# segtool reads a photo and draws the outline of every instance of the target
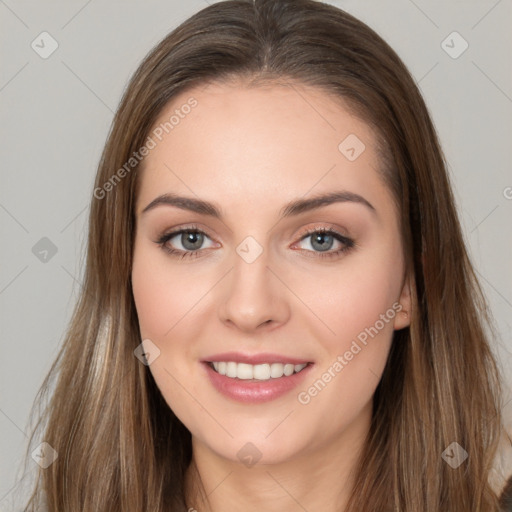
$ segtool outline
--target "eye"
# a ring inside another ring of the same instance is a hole
[[[175,231],[162,234],[159,239],[155,241],[162,249],[172,256],[180,258],[200,256],[203,250],[214,247],[221,246],[215,242],[203,231],[197,227],[193,226],[189,226]],[[299,245],[298,249],[305,252],[309,257],[320,257],[324,258],[341,256],[341,254],[351,250],[355,245],[355,241],[333,230],[323,227],[308,230],[295,245]],[[205,242],[208,244],[204,247]]]
[[[310,230],[303,236],[298,244],[303,244],[303,247],[298,247],[301,249],[310,253],[316,253],[315,256],[326,257],[333,257],[338,256],[351,249],[355,246],[355,241],[333,230],[323,227]]]
[[[198,256],[200,251],[215,246],[215,243],[200,229],[193,227],[188,227],[168,233],[164,233],[156,242],[164,250],[168,253],[174,256],[185,257],[193,257]],[[209,240],[210,243],[205,248],[204,243]]]

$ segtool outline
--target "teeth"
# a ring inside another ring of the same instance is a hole
[[[271,378],[280,378],[284,376],[289,376],[300,371],[308,365],[302,364],[294,365],[290,363],[283,364],[279,363],[251,365],[251,364],[231,362],[212,362],[214,369],[220,374],[232,378],[236,378],[244,380],[249,380],[253,379],[265,381]]]

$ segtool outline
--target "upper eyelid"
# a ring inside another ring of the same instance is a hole
[[[213,237],[209,235],[208,231],[198,226],[190,225],[189,226],[185,225],[184,227],[179,227],[168,230],[164,230],[159,237],[159,239],[165,238],[168,239],[188,231],[197,232],[205,235],[212,239]]]

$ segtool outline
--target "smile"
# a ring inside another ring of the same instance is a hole
[[[303,383],[306,377],[312,370],[315,364],[311,362],[307,363],[303,362],[285,363],[274,362],[270,363],[264,363],[260,361],[256,364],[242,363],[231,361],[203,361],[202,366],[206,372],[205,376],[215,390],[223,396],[235,402],[253,404],[268,402],[286,396]]]
[[[219,374],[233,379],[267,381],[271,379],[277,379],[284,376],[288,377],[303,370],[307,365],[307,363],[302,364],[282,363],[266,363],[253,365],[245,363],[239,363],[231,361],[222,361],[218,362],[210,362],[211,367]]]

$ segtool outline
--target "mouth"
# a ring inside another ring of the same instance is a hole
[[[251,355],[231,352],[209,357],[201,362],[205,372],[205,376],[216,391],[226,398],[239,403],[254,404],[267,402],[281,398],[291,400],[290,393],[303,383],[316,364],[306,360],[275,354],[263,354]]]
[[[267,381],[274,379],[279,379],[283,377],[288,377],[301,372],[312,362],[297,364],[286,362],[280,362],[256,364],[242,363],[238,363],[234,361],[207,361],[208,366],[214,371],[220,375],[233,379],[258,382]]]

